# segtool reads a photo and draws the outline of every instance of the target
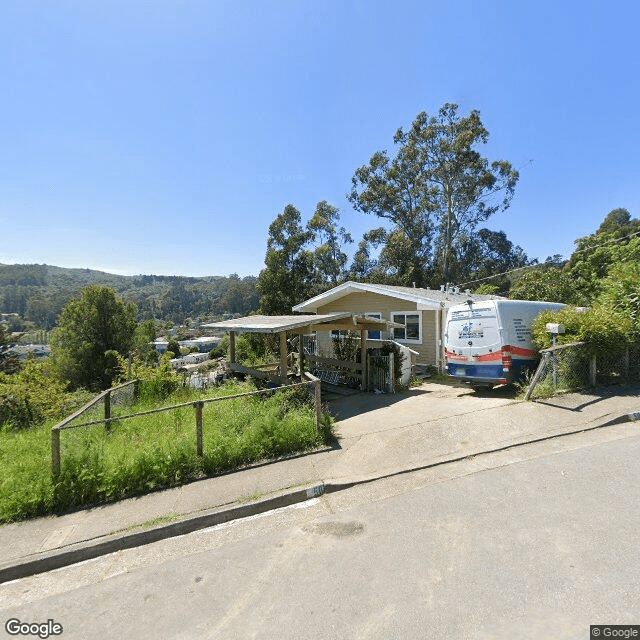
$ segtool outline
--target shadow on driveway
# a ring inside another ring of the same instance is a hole
[[[591,389],[583,393],[573,393],[565,395],[559,395],[547,399],[533,400],[538,404],[546,405],[577,412],[588,406],[596,404],[614,396],[636,396],[640,394],[640,385],[615,385],[610,387]]]

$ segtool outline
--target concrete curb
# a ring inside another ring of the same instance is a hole
[[[141,546],[172,537],[182,535],[237,519],[244,518],[305,501],[323,494],[325,490],[323,483],[306,488],[283,492],[266,499],[229,508],[221,508],[193,517],[188,516],[183,520],[155,527],[142,531],[124,534],[118,534],[84,541],[53,551],[40,552],[26,557],[0,564],[0,584],[88,560],[117,551]]]
[[[380,480],[465,460],[475,456],[487,455],[515,448],[624,423],[640,421],[640,411],[623,415],[608,422],[556,433],[550,433],[544,436],[505,444],[494,448],[441,457],[426,464],[343,481],[324,482],[305,488],[282,492],[262,500],[231,507],[219,507],[196,516],[186,516],[181,520],[136,532],[101,537],[87,540],[54,550],[49,550],[0,564],[0,584],[88,560],[117,551],[136,547],[185,534],[234,520],[248,517],[306,501],[312,498]]]

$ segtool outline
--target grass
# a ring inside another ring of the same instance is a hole
[[[102,424],[61,431],[61,473],[55,482],[51,473],[51,423],[40,428],[18,431],[3,430],[0,434],[0,522],[8,522],[122,499],[227,471],[264,460],[313,449],[333,439],[331,419],[325,413],[321,433],[316,433],[315,412],[305,389],[299,388],[258,396],[237,398],[205,404],[203,411],[203,457],[196,454],[195,412],[192,406],[115,422],[108,434]],[[196,394],[182,389],[164,402],[163,406],[223,395],[227,396],[254,390],[249,384],[233,382],[205,394]],[[126,414],[147,410],[154,406],[150,399],[127,409]],[[113,408],[112,415],[123,415],[123,407]]]

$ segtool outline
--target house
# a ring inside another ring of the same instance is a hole
[[[447,307],[470,300],[477,301],[500,298],[499,296],[470,294],[469,290],[462,292],[457,288],[442,287],[438,290],[356,282],[349,281],[292,307],[294,312],[323,314],[341,311],[399,323],[405,327],[394,327],[388,331],[368,331],[368,345],[373,340],[392,339],[409,347],[417,353],[416,364],[437,366],[438,370],[444,368],[443,337]],[[340,334],[335,331],[316,333],[318,353],[330,355],[332,351],[332,337]]]

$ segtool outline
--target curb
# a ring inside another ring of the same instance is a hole
[[[147,530],[123,535],[113,534],[109,539],[96,543],[95,539],[73,544],[67,549],[52,553],[50,551],[37,553],[15,561],[0,564],[0,584],[95,558],[118,551],[148,544],[168,538],[182,535],[237,519],[244,518],[305,501],[321,495],[325,492],[325,484],[321,483],[308,488],[283,493],[263,500],[226,509],[213,510],[202,515],[155,527]]]
[[[219,507],[196,517],[185,516],[183,520],[153,527],[146,530],[122,535],[113,534],[101,542],[96,542],[96,538],[73,544],[55,551],[41,552],[5,563],[0,563],[0,584],[99,557],[111,553],[144,545],[211,527],[234,520],[248,517],[306,501],[313,498],[384,479],[461,461],[473,457],[493,453],[624,423],[640,421],[640,411],[625,414],[602,424],[598,424],[504,445],[491,449],[466,453],[433,461],[427,464],[345,482],[321,482],[305,489],[282,492],[266,499],[229,508]]]

